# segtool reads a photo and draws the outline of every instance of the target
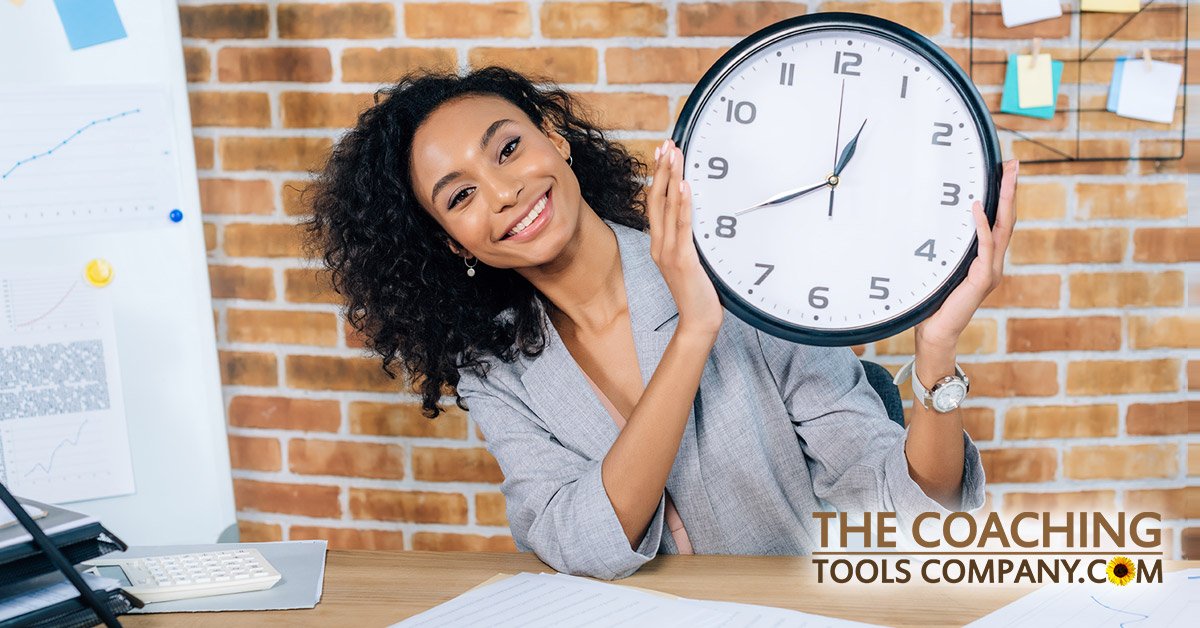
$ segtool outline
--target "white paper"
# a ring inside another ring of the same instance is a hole
[[[1141,58],[1126,60],[1123,65],[1116,112],[1119,116],[1169,124],[1173,121],[1183,69],[1181,65],[1151,60],[1149,66]]]
[[[0,621],[5,621],[24,614],[42,609],[61,602],[81,596],[79,590],[59,572],[55,572],[23,581],[0,589]],[[110,591],[118,587],[118,580],[82,573],[85,584],[95,591]]]
[[[1039,21],[1060,17],[1062,13],[1058,0],[1002,0],[1001,6],[1003,23],[1009,28]]]
[[[654,594],[622,586],[560,574],[522,573],[469,591],[445,603],[393,625],[405,627],[427,626],[566,627],[583,625],[681,627],[749,626],[760,620],[769,621],[767,625],[798,627],[863,627],[869,625],[788,610],[748,605],[701,601]]]
[[[82,278],[82,269],[62,268],[0,275],[0,371],[6,374],[0,386],[0,476],[13,494],[38,501],[60,503],[128,494],[135,492],[109,288],[94,288]]]
[[[16,516],[6,508],[0,507],[0,529],[10,525],[14,525],[18,523]],[[47,516],[47,511],[28,504],[21,504],[24,510],[34,520]]]
[[[1126,626],[1139,628],[1166,627],[1190,628],[1195,625],[1200,613],[1200,568],[1164,573],[1162,583],[1140,583],[1135,581],[1125,586],[1117,586],[1110,583],[1064,583],[1047,585],[968,625],[973,628],[1025,626]]]
[[[0,239],[19,238],[173,226],[169,213],[179,206],[179,175],[175,168],[174,132],[167,112],[165,94],[161,88],[126,85],[69,86],[0,89]]]

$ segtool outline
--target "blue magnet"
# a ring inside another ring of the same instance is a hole
[[[182,221],[183,217],[183,213],[178,209],[174,209],[169,213],[169,217],[172,222],[178,223]]]

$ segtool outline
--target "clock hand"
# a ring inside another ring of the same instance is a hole
[[[830,185],[830,181],[826,180],[818,184],[803,188],[799,188],[782,192],[756,205],[734,212],[736,217],[754,210],[784,203],[795,199],[826,186]]]
[[[834,155],[834,165],[836,170],[838,147],[840,143],[840,126],[844,102],[844,96],[845,80],[843,77],[841,88],[841,92],[839,100],[839,107],[835,138]]]
[[[854,137],[846,146],[842,151],[841,155],[838,160],[833,173],[835,176],[839,176],[841,172],[855,153],[856,145],[867,120],[865,119],[859,130]]]

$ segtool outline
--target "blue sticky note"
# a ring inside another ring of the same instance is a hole
[[[1055,103],[1044,107],[1020,108],[1019,101],[1017,75],[1017,54],[1011,54],[1008,59],[1006,74],[1001,103],[1001,112],[1012,114],[1045,119],[1053,119],[1064,65],[1062,61],[1052,61],[1052,92]]]
[[[113,0],[53,0],[72,49],[75,50],[127,37],[127,35]]]
[[[1113,73],[1108,94],[1106,107],[1107,111],[1116,113],[1121,81],[1125,61],[1128,57],[1119,57],[1114,63]]]

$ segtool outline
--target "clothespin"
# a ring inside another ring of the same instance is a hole
[[[1151,55],[1149,47],[1144,47],[1142,53],[1142,57],[1145,64],[1145,69],[1148,73],[1153,67]]]
[[[1033,69],[1037,67],[1037,65],[1040,53],[1041,39],[1036,36],[1033,40],[1029,69]]]

